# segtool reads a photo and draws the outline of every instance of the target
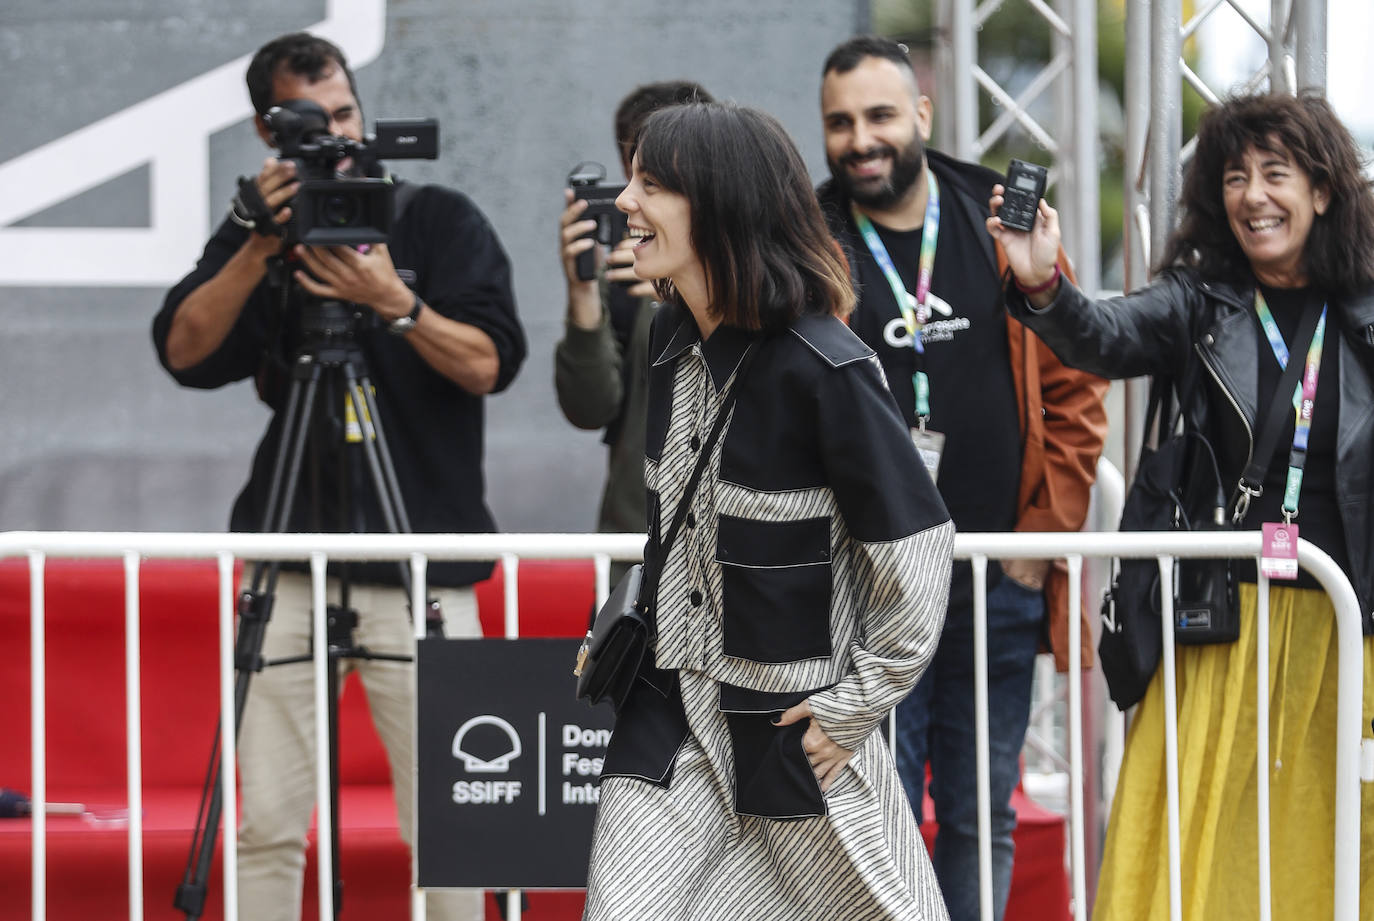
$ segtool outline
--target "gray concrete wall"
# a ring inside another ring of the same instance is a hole
[[[355,63],[368,125],[375,116],[435,116],[441,121],[442,156],[436,163],[393,163],[407,178],[451,184],[467,192],[490,217],[514,261],[519,308],[532,345],[527,364],[509,391],[488,401],[489,499],[503,530],[576,531],[593,526],[605,460],[598,434],[575,431],[560,415],[552,394],[552,349],[561,331],[563,299],[555,229],[564,177],[573,163],[590,157],[616,169],[610,113],[621,96],[639,82],[680,77],[698,79],[717,96],[772,111],[794,135],[816,179],[825,177],[817,109],[818,69],[828,49],[867,22],[867,0],[704,0],[672,4],[629,0],[353,0],[302,2],[180,0],[7,0],[0,16],[0,72],[5,78],[0,131],[0,529],[221,530],[267,415],[247,384],[208,392],[179,390],[155,362],[148,326],[168,284],[190,268],[202,242],[225,211],[235,176],[255,172],[267,152],[253,133],[238,60],[278,33],[300,28],[341,29]]]

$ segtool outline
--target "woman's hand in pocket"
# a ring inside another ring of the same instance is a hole
[[[810,719],[810,723],[802,739],[802,744],[823,793],[827,792],[853,756],[853,752],[838,745],[821,729],[817,721],[813,719],[809,701],[804,701],[781,713],[775,724],[781,726],[789,725],[804,719]]]

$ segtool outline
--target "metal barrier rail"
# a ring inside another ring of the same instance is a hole
[[[427,560],[503,560],[505,584],[505,630],[508,638],[519,635],[517,580],[519,558],[594,558],[598,600],[607,594],[609,561],[639,559],[644,535],[534,534],[394,535],[80,533],[0,532],[0,557],[27,556],[30,562],[33,789],[33,919],[45,919],[45,716],[43,571],[46,557],[113,557],[125,560],[130,868],[130,918],[142,918],[141,755],[139,745],[139,696],[138,575],[141,556],[217,559],[220,579],[220,691],[223,725],[233,725],[234,559],[308,560],[312,569],[315,631],[325,633],[324,580],[328,560],[390,561],[410,559],[413,574],[412,601],[418,611],[426,593]],[[1068,561],[1071,611],[1080,608],[1084,558],[1157,558],[1160,568],[1165,609],[1163,619],[1171,908],[1174,919],[1181,915],[1178,827],[1177,731],[1173,694],[1175,668],[1172,629],[1172,565],[1175,557],[1259,557],[1262,537],[1258,532],[1191,533],[961,534],[955,538],[955,556],[973,563],[975,610],[975,687],[981,904],[983,919],[991,918],[991,871],[987,687],[986,567],[989,559],[1064,558]],[[1334,887],[1335,921],[1358,921],[1361,711],[1362,672],[1360,610],[1348,580],[1325,552],[1300,539],[1298,563],[1318,579],[1332,599],[1338,630],[1337,754]],[[1086,918],[1084,838],[1081,621],[1069,617],[1070,846],[1074,913]],[[237,918],[236,829],[227,821],[223,827],[225,918]],[[315,646],[317,745],[326,746],[324,687],[327,650],[320,643]],[[225,733],[222,749],[224,816],[234,816],[234,733]],[[331,856],[321,847],[318,872],[321,919],[332,917]],[[317,822],[321,841],[329,834],[328,777],[317,778]],[[1259,759],[1267,736],[1267,670],[1259,668]],[[1267,857],[1267,779],[1259,772],[1260,853]],[[1259,648],[1263,656],[1268,642],[1267,579],[1260,575]],[[412,917],[424,918],[423,891],[412,888]],[[519,893],[511,893],[508,918],[520,918]],[[1268,905],[1268,876],[1261,871],[1261,902]]]

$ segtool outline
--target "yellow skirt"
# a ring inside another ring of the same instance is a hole
[[[1258,918],[1258,886],[1255,715],[1256,586],[1241,584],[1242,630],[1235,644],[1177,647],[1181,870],[1183,920]],[[1272,917],[1276,919],[1330,919],[1333,911],[1334,802],[1337,635],[1333,610],[1324,592],[1278,586],[1270,593],[1270,813]],[[1093,918],[1097,921],[1168,919],[1169,898],[1162,668],[1154,677],[1131,723],[1108,829]],[[1361,784],[1361,918],[1374,917],[1374,784]],[[1370,738],[1374,706],[1374,639],[1364,637],[1363,735]]]

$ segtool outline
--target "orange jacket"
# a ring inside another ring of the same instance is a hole
[[[1110,384],[1105,379],[1064,366],[1045,343],[1009,314],[1007,322],[1011,366],[1018,405],[1022,408],[1020,423],[1023,451],[1016,531],[1070,532],[1080,530],[1086,518],[1097,464],[1109,426],[1103,401]],[[1068,671],[1068,570],[1064,560],[1056,560],[1046,578],[1044,593],[1049,621],[1050,644],[1058,671]],[[1092,612],[1086,598],[1080,614],[1083,625],[1081,640],[1083,668],[1093,665]],[[1006,277],[1007,263],[1000,244],[996,248],[999,276]],[[1067,256],[1060,250],[1060,269],[1073,281]]]

